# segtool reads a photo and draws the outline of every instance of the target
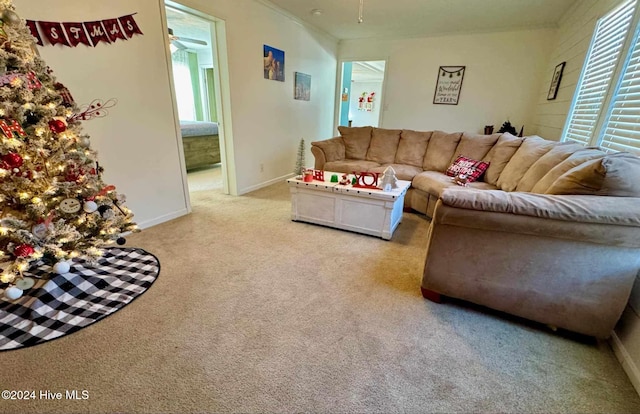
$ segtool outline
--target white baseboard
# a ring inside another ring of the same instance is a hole
[[[172,212],[156,218],[138,223],[137,224],[140,229],[144,229],[166,222],[185,215],[189,213],[187,208]]]
[[[293,172],[292,174],[283,175],[283,176],[252,186],[248,187],[239,191],[238,195],[243,195],[251,192],[271,185],[285,180],[294,176]]]
[[[640,395],[640,371],[614,330],[609,342],[617,358],[621,364],[625,372],[628,376],[637,393]]]

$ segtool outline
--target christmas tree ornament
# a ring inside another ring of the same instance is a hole
[[[116,241],[116,242],[118,245],[122,245],[126,244],[126,239],[123,237],[119,237]]]
[[[102,215],[103,215],[109,211],[111,211],[111,207],[107,205],[100,205],[98,208],[98,212]]]
[[[9,153],[2,156],[2,161],[8,166],[13,169],[14,168],[20,168],[23,164],[23,157],[16,153]]]
[[[41,117],[33,111],[29,111],[25,113],[25,118],[26,122],[30,125],[34,125],[41,121]]]
[[[17,257],[27,257],[33,254],[35,251],[34,247],[28,244],[21,244],[17,246],[16,246],[14,250],[14,255]]]
[[[60,261],[56,263],[55,263],[53,267],[53,271],[58,274],[64,274],[69,273],[71,267],[69,263],[65,261]]]
[[[49,121],[49,127],[53,133],[61,133],[65,131],[66,131],[67,127],[66,123],[62,120],[60,119],[53,119]]]
[[[40,223],[35,225],[32,227],[32,233],[36,238],[40,239],[44,239],[47,235],[49,231],[49,230],[48,226],[44,223]]]
[[[84,136],[85,137],[81,137],[78,142],[82,147],[89,148],[90,146],[90,140],[88,137]]]
[[[16,287],[21,290],[27,290],[31,288],[35,285],[35,279],[29,277],[25,277],[23,276],[22,278],[17,281],[16,280],[15,287]]]
[[[4,10],[3,10],[0,16],[1,20],[8,25],[13,26],[17,26],[20,24],[21,20],[19,16],[14,12],[12,10],[6,9]]]
[[[85,211],[87,213],[91,213],[95,212],[98,208],[98,205],[93,201],[86,201],[83,205],[83,211]]]
[[[59,207],[62,212],[68,214],[72,214],[76,213],[80,211],[81,207],[80,201],[74,198],[66,198],[60,203]]]
[[[14,300],[15,300],[21,297],[23,293],[23,290],[18,288],[14,286],[8,288],[4,290],[4,295],[7,299]]]

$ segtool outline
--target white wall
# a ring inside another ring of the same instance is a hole
[[[183,0],[182,4],[226,21],[233,125],[233,139],[238,191],[241,194],[282,178],[293,172],[299,140],[304,137],[308,148],[306,159],[308,165],[313,166],[309,142],[332,137],[337,59],[337,41],[323,34],[314,31],[287,17],[265,2],[250,0],[221,0],[213,2],[206,0]],[[263,79],[262,56],[264,44],[283,50],[285,54],[285,82]],[[294,100],[294,74],[296,70],[311,75],[311,101]]]
[[[147,0],[74,1],[66,0],[49,0],[45,3],[29,0],[15,0],[16,11],[25,19],[61,22],[80,22],[114,18],[133,13],[144,35],[109,45],[102,43],[93,48],[82,45],[72,48],[59,45],[39,47],[41,55],[61,82],[67,86],[78,104],[88,104],[94,99],[118,98],[118,103],[106,118],[84,121],[83,128],[91,137],[92,146],[98,150],[99,163],[105,168],[104,181],[116,185],[118,191],[127,195],[127,204],[135,214],[135,220],[143,227],[186,214],[187,206],[181,175],[181,167],[178,152],[172,102],[165,51],[165,38],[160,25],[160,2]]]
[[[23,18],[50,21],[92,21],[134,13],[144,35],[128,41],[91,48],[80,46],[74,48],[41,46],[42,56],[54,70],[61,81],[67,85],[78,102],[87,103],[96,98],[118,97],[119,104],[106,119],[85,122],[85,129],[93,138],[93,143],[105,168],[105,180],[115,184],[129,199],[128,205],[135,212],[138,223],[150,225],[186,213],[187,203],[183,189],[181,160],[166,59],[166,35],[160,15],[161,0],[49,0],[46,5],[30,0],[15,0],[16,7]],[[234,191],[241,194],[278,180],[292,172],[300,138],[308,142],[332,136],[334,106],[337,41],[305,26],[257,0],[219,0],[214,3],[206,0],[184,0],[183,4],[224,20],[227,28],[233,143],[231,164],[235,165],[237,173]],[[264,43],[279,48],[286,52],[286,82],[263,80],[262,53]],[[293,74],[296,70],[312,75],[311,102],[293,100]],[[313,159],[309,148],[307,159],[310,165]]]
[[[381,109],[382,86],[382,81],[367,82],[361,81],[352,81],[349,106],[349,119],[353,121],[352,124],[353,127],[362,126],[378,126],[378,122]],[[375,93],[373,105],[371,111],[359,110],[359,98],[363,92],[366,93],[365,102],[368,96],[373,92]]]
[[[590,43],[597,20],[622,1],[620,0],[582,0],[577,2],[561,18],[557,39],[550,54],[550,58],[544,72],[543,82],[537,96],[538,103],[535,109],[534,125],[539,135],[549,139],[559,140],[567,117],[580,74]],[[555,66],[564,61],[566,62],[556,100],[546,100]]]
[[[525,134],[532,132],[532,112],[537,99],[543,72],[548,65],[548,56],[555,39],[555,29],[442,36],[425,38],[390,40],[357,40],[340,42],[339,60],[365,60],[388,59],[384,103],[381,127],[426,130],[440,129],[446,131],[483,131],[485,125],[495,124],[496,131],[507,118],[518,127],[525,124]],[[467,66],[458,105],[436,105],[432,103],[439,66],[457,66]]]

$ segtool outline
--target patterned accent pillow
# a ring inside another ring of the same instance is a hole
[[[489,162],[485,162],[472,159],[460,155],[456,159],[448,168],[445,173],[448,176],[454,177],[464,173],[467,177],[467,182],[473,182],[479,179],[482,174],[486,171],[490,164]]]

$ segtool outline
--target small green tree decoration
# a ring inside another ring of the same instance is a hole
[[[294,170],[294,175],[295,173],[297,177],[302,175],[305,168],[305,144],[304,139],[301,139],[299,145],[297,156],[296,164]]]

